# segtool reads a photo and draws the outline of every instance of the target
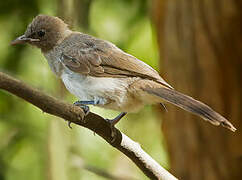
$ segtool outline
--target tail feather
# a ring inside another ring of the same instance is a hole
[[[236,129],[231,123],[222,116],[205,104],[192,98],[193,97],[188,96],[174,90],[175,89],[161,88],[154,88],[156,89],[149,88],[145,88],[144,91],[157,96],[160,97],[166,101],[175,105],[183,109],[199,116],[213,124],[217,126],[220,125],[229,129],[234,132]]]

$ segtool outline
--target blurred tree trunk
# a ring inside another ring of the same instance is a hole
[[[87,32],[89,29],[89,13],[92,0],[67,0],[69,1],[63,0],[58,0],[57,6],[57,15],[63,19],[67,22],[67,24],[71,25],[71,27],[75,27],[79,26],[80,27],[82,31]]]
[[[176,176],[184,180],[213,180],[236,179],[242,179],[242,133],[241,129],[242,125],[242,82],[242,10],[242,1],[231,0],[154,0],[152,15],[157,30],[161,59],[160,67],[165,79],[178,90],[204,102],[223,115],[233,123],[239,129],[233,133],[224,128],[216,127],[198,118],[172,106],[167,107],[169,112],[165,114],[162,128],[167,142],[167,146],[170,157],[171,169]]]

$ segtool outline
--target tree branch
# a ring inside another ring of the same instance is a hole
[[[128,137],[115,128],[115,130],[117,137],[114,142],[112,142],[111,131],[109,124],[101,117],[98,115],[90,112],[87,116],[84,117],[84,113],[81,108],[63,102],[53,97],[47,95],[43,93],[38,90],[31,87],[20,81],[0,72],[0,88],[9,92],[25,100],[30,103],[39,108],[44,112],[57,116],[76,124],[87,128],[93,131],[107,141],[111,145],[123,153],[135,163],[144,173],[147,176],[151,179],[170,180],[175,180],[177,179],[162,167],[154,160],[141,148],[139,144],[133,141]]]

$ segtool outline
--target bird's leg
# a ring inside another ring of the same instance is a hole
[[[119,122],[127,113],[128,112],[121,112],[118,116],[113,119],[106,119],[106,121],[113,125],[113,126]]]
[[[89,112],[90,111],[88,106],[86,105],[94,105],[98,104],[93,101],[77,101],[73,104],[76,106],[80,106],[78,107],[82,108],[85,113],[86,116]]]
[[[77,101],[73,104],[78,106],[81,105],[94,105],[99,104],[94,102],[96,101]]]
[[[116,138],[116,134],[114,129],[115,125],[116,124],[128,113],[126,112],[121,112],[118,116],[113,119],[104,119],[109,123],[111,130],[111,137],[113,138],[111,142],[114,142]]]
[[[88,114],[90,110],[88,106],[86,105],[94,105],[98,104],[93,101],[76,101],[73,105],[77,106],[81,108],[82,108],[82,109],[84,112],[86,116]]]
[[[116,124],[128,113],[126,112],[121,112],[118,116],[113,119],[105,119],[109,124],[110,125],[111,133],[111,137],[113,138],[111,142],[114,142],[116,138],[116,134],[114,130],[115,123]],[[73,104],[80,107],[84,110],[85,114],[88,114],[89,110],[89,107],[86,105],[95,105],[99,104],[99,101],[95,102],[96,101],[77,101]],[[72,123],[70,122],[69,121],[68,126],[71,128],[70,124]]]
[[[88,114],[90,110],[88,106],[86,105],[94,105],[98,104],[93,101],[76,101],[73,105],[80,107],[84,112],[86,116]],[[71,122],[69,121],[68,120],[68,125],[71,129],[72,127],[71,126]]]

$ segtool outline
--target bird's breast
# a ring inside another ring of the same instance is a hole
[[[50,67],[52,71],[56,75],[59,77],[60,77],[63,72],[64,68],[65,68],[63,64],[61,63],[60,59],[61,55],[61,51],[56,48],[57,49],[54,49],[45,53],[44,54],[44,55],[47,60]]]

